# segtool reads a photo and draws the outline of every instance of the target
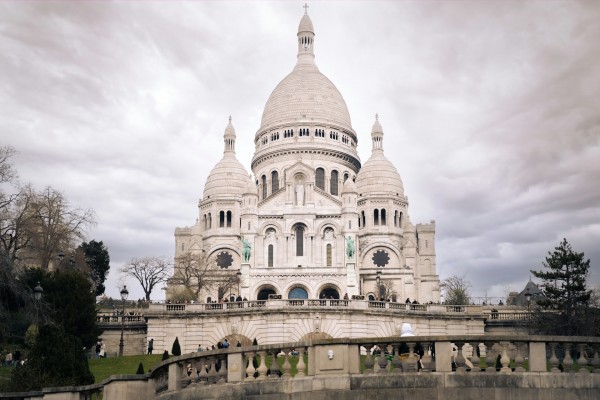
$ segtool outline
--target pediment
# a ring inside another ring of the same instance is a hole
[[[314,188],[314,203],[317,208],[322,207],[341,207],[343,202],[337,198],[317,188]]]
[[[314,178],[314,169],[310,166],[304,163],[300,158],[296,163],[289,167],[285,171],[285,176],[286,182],[294,182],[296,175],[300,173],[306,176],[306,182],[312,182]]]
[[[189,251],[201,251],[202,249],[202,247],[197,243],[199,242],[194,241],[190,247],[189,246]]]

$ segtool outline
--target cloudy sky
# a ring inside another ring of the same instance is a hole
[[[456,274],[472,282],[474,295],[504,296],[508,290],[520,290],[547,254],[565,237],[592,261],[591,285],[600,285],[600,1],[490,1],[310,2],[309,12],[316,31],[316,64],[335,84],[346,100],[359,141],[359,153],[364,163],[370,155],[370,130],[377,112],[385,133],[384,151],[403,177],[412,223],[437,221],[437,269],[442,279]],[[206,177],[222,154],[222,136],[230,114],[237,132],[237,157],[249,170],[254,138],[268,95],[295,64],[297,27],[304,10],[301,2],[215,2],[207,1],[169,2],[4,2],[0,3],[0,145],[12,145],[19,153],[13,160],[22,180],[40,188],[49,185],[63,192],[73,206],[95,209],[98,223],[87,235],[108,245],[112,261],[107,294],[117,297],[121,281],[118,270],[130,257],[174,254],[174,227],[193,225]],[[135,281],[125,280],[135,298],[143,295]]]

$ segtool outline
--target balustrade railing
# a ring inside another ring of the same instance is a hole
[[[299,307],[324,308],[343,307],[349,309],[363,310],[367,309],[374,310],[387,310],[401,312],[433,312],[438,313],[443,312],[451,314],[480,314],[491,320],[527,320],[530,314],[525,310],[506,309],[502,310],[490,309],[475,305],[455,305],[402,303],[354,299],[275,299],[234,302],[214,303],[154,303],[150,305],[149,312],[214,312],[248,310],[265,307],[271,310]],[[97,322],[117,322],[110,319],[102,319]]]
[[[358,339],[330,339],[326,341],[301,342],[276,345],[254,346],[202,352],[165,361],[153,370],[152,375],[157,393],[198,385],[211,385],[228,382],[262,381],[268,379],[293,379],[310,375],[331,374],[326,367],[328,360],[338,357],[348,361],[347,368],[339,373],[346,374],[392,374],[440,372],[463,374],[478,373],[492,374],[547,373],[600,373],[600,338],[586,337],[505,336],[475,336],[461,336],[397,337]]]
[[[450,374],[475,374],[489,384],[512,385],[506,378],[491,382],[487,377],[494,375],[536,374],[529,382],[546,379],[545,385],[566,381],[552,378],[552,374],[572,374],[568,381],[577,381],[586,387],[582,390],[597,390],[600,382],[597,377],[577,378],[585,374],[600,374],[600,337],[537,336],[517,335],[465,335],[461,336],[426,336],[347,339],[333,339],[272,345],[239,347],[194,353],[168,359],[155,366],[149,375],[111,377],[101,383],[89,386],[43,389],[54,398],[63,392],[62,398],[89,398],[110,393],[124,393],[123,388],[130,384],[142,390],[149,389],[161,397],[181,389],[228,383],[261,382],[267,380],[288,380],[306,377],[327,379],[333,376],[378,376],[412,374],[411,381],[430,372]],[[1,399],[42,399],[46,395],[41,392],[0,394]],[[345,360],[341,364],[333,360]]]

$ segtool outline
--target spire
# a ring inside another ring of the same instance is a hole
[[[232,119],[230,115],[229,117],[229,122],[225,130],[224,135],[224,153],[226,154],[228,153],[235,154],[235,145],[236,135],[235,130],[232,124]]]
[[[375,114],[375,121],[373,125],[371,134],[372,138],[372,150],[375,151],[383,151],[383,135],[384,135],[382,127],[378,119],[378,114]]]
[[[308,4],[304,4],[305,12],[300,22],[297,35],[298,39],[298,65],[314,65],[314,30],[312,22],[307,12]]]

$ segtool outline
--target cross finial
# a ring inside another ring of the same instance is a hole
[[[229,119],[229,123],[233,122],[232,121],[232,118],[230,114]]]
[[[305,15],[307,15],[307,10],[309,6],[305,3],[306,4],[302,7],[305,8]]]
[[[378,121],[378,113],[375,114],[376,121]]]

